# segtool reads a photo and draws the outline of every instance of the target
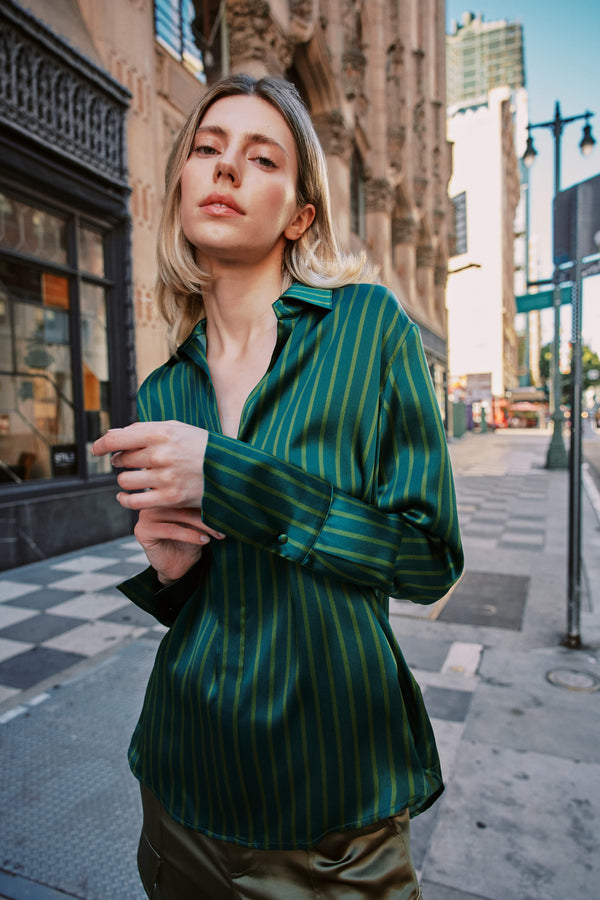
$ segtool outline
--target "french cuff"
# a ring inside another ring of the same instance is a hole
[[[201,560],[190,568],[186,574],[176,581],[166,586],[161,583],[154,568],[150,566],[141,573],[117,586],[120,591],[136,605],[153,616],[162,624],[169,627],[173,624],[182,608],[198,586],[200,579]]]
[[[254,544],[300,565],[305,560],[327,519],[332,497],[332,487],[325,481],[250,445],[224,436],[210,433],[206,449],[204,463],[204,493],[202,505],[202,516],[206,524],[236,539]]]
[[[399,516],[366,504],[362,501],[338,490],[334,490],[326,527],[320,533],[314,544],[314,552],[329,555],[379,573],[386,584],[393,576],[394,567],[398,558],[402,536],[402,523]]]

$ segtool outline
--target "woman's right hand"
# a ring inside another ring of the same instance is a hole
[[[222,540],[225,536],[205,525],[202,520],[200,508],[167,508],[153,507],[140,510],[138,521],[134,530],[135,537],[144,549],[150,565],[156,570],[159,581],[165,586],[181,578],[201,558],[203,547],[213,538]]]
[[[122,469],[117,479],[121,490],[117,497],[118,502],[125,508],[137,510],[159,507],[170,510],[174,508],[201,508],[204,487],[203,470],[208,433],[205,429],[176,421],[159,421],[155,422],[137,422],[123,428],[111,429],[93,443],[92,452],[96,457],[111,453],[113,466]]]

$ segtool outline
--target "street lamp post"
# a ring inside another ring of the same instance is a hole
[[[558,269],[555,267],[553,300],[554,318],[554,331],[552,361],[553,371],[553,432],[546,459],[546,467],[550,469],[567,469],[567,455],[563,438],[563,426],[564,416],[561,409],[560,347],[560,317],[561,295]],[[529,169],[537,155],[531,135],[532,130],[538,128],[548,128],[553,132],[555,149],[554,172],[554,198],[561,190],[560,178],[561,168],[561,134],[566,125],[579,120],[585,120],[582,137],[579,145],[582,153],[587,156],[593,149],[595,141],[592,135],[589,120],[594,114],[588,111],[583,114],[565,118],[561,117],[560,106],[557,100],[555,107],[555,115],[552,121],[533,124],[528,124],[528,136],[523,161]]]

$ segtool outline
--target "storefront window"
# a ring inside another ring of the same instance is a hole
[[[78,229],[78,244],[79,266],[83,272],[101,277],[105,275],[104,268],[104,251],[102,234],[94,230],[83,226]]]
[[[81,289],[81,335],[86,441],[88,471],[96,473],[111,471],[110,457],[95,457],[91,455],[91,444],[110,427],[109,378],[105,292],[104,288],[83,282]]]
[[[104,279],[103,233],[80,224],[75,215],[61,217],[0,193],[0,479],[3,489],[35,480],[80,476],[110,471],[110,461],[94,459],[88,449],[93,441],[110,426],[109,373],[105,285],[91,282],[88,278]],[[70,259],[68,247],[78,246],[78,257]],[[81,446],[86,445],[86,461],[78,459]],[[76,397],[83,397],[83,410],[77,407]],[[73,233],[77,241],[68,241],[69,233]]]
[[[66,234],[66,220],[0,194],[0,246],[6,247],[23,254],[62,264],[67,263]]]

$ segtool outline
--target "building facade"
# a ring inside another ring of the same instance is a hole
[[[114,502],[115,479],[108,462],[91,457],[90,443],[105,430],[133,420],[136,387],[167,355],[164,329],[154,310],[155,242],[163,191],[164,167],[174,137],[205,88],[228,71],[285,76],[296,83],[309,108],[326,153],[336,227],[342,246],[353,251],[364,247],[419,326],[442,408],[447,374],[445,289],[452,216],[447,190],[452,155],[446,137],[444,3],[440,0],[364,2],[360,0],[155,0],[53,0],[0,0],[0,329],[3,359],[0,380],[0,569],[14,566],[128,533],[132,519]]]
[[[527,136],[528,101],[525,83],[523,26],[503,20],[486,22],[481,15],[465,13],[460,24],[453,23],[446,40],[447,60],[448,133],[453,145],[453,173],[450,188],[457,224],[457,239],[450,262],[448,287],[450,380],[452,397],[477,404],[483,401],[489,421],[503,422],[501,408],[506,394],[514,389],[526,364],[515,328],[515,295],[523,292],[528,279],[527,226],[528,185],[526,168],[520,163]]]
[[[454,168],[450,183],[450,194],[457,210],[457,233],[455,249],[450,264],[447,294],[450,378],[453,394],[469,403],[483,403],[491,422],[495,402],[505,397],[505,391],[518,385],[518,351],[514,323],[516,311],[514,285],[514,220],[520,197],[520,187],[514,141],[511,91],[507,88],[498,88],[488,93],[485,103],[457,110],[448,119],[448,134],[453,143]]]
[[[502,20],[486,22],[481,14],[465,13],[460,23],[453,22],[446,41],[447,102],[450,106],[476,100],[493,88],[507,86],[516,89],[525,87],[525,74],[523,29],[521,23]]]

